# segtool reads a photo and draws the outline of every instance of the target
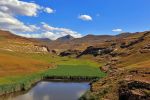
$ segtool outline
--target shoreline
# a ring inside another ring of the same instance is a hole
[[[38,76],[34,79],[30,80],[30,79],[23,82],[11,84],[4,85],[0,85],[0,96],[2,96],[13,93],[17,92],[26,91],[30,89],[34,86],[41,81],[46,80],[60,81],[64,80],[62,81],[82,81],[80,82],[85,81],[89,81],[89,83],[90,87],[92,83],[96,80],[100,79],[102,77],[90,76],[46,76],[38,77]]]

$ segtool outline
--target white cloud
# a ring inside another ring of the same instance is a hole
[[[31,16],[35,16],[37,15],[39,10],[43,10],[43,12],[45,8],[46,9],[48,10],[46,11],[50,13],[50,8],[41,7],[41,6],[35,3],[21,1],[19,0],[0,0],[0,28],[1,30],[5,30],[12,31],[14,33],[30,32],[34,32],[40,29],[40,28],[34,25],[27,25],[23,22],[17,19],[16,16],[18,15],[29,16],[33,17]]]
[[[54,13],[54,10],[51,8],[46,7],[45,9],[44,7],[44,12],[48,13],[51,14],[49,13]]]
[[[34,3],[30,3],[22,1],[16,0],[0,0],[0,29],[5,30],[12,31],[14,33],[28,32],[32,32],[36,30],[39,30],[37,29],[39,28],[34,25],[26,25],[15,17],[15,16],[19,15],[28,16],[36,16],[38,11],[39,10],[41,9],[40,6]]]
[[[85,21],[92,21],[92,17],[88,15],[80,15],[78,18]]]
[[[20,15],[25,16],[31,16],[29,17],[37,16],[39,10],[41,10],[47,13],[53,13],[54,11],[53,9],[49,8],[42,7],[33,2],[34,3],[31,3],[19,0],[0,0],[0,29],[3,30],[7,30],[13,32],[15,34],[30,38],[49,38],[53,40],[57,39],[58,38],[66,35],[70,35],[76,38],[81,37],[81,34],[77,33],[78,32],[73,31],[70,29],[63,28],[53,27],[45,23],[41,23],[43,24],[39,27],[35,26],[37,25],[26,24],[23,22],[17,19],[16,16]]]
[[[26,25],[22,22],[10,15],[2,12],[0,12],[0,29],[12,31],[17,32],[33,32],[35,30],[36,26],[34,25]]]
[[[70,35],[76,38],[78,38],[82,36],[82,35],[77,32],[70,30],[72,29],[62,28],[54,27],[49,25],[45,23],[41,23],[43,24],[42,27],[43,25],[43,30],[47,31],[45,32],[45,36],[46,36],[53,40],[66,35]],[[49,34],[49,32],[50,32],[50,33]],[[52,35],[52,33],[53,33],[53,34]]]
[[[17,34],[17,35],[29,38],[48,38],[52,40],[54,40],[58,38],[60,36],[56,33],[55,35],[53,32],[46,31],[48,32],[45,32],[37,34],[33,33],[34,34],[29,33],[25,33]]]
[[[56,40],[58,38],[62,36],[58,33],[55,33],[47,31],[47,32],[42,33],[41,36],[41,37],[46,38],[48,38],[52,40]]]
[[[70,35],[76,38],[78,38],[82,36],[82,35],[76,32],[71,30],[72,29],[61,28],[49,26],[48,24],[44,23],[42,23],[42,27],[41,28],[42,32],[38,34],[19,34],[19,35],[30,38],[48,38],[52,40],[56,40],[57,38],[62,37],[68,35]]]
[[[120,32],[124,30],[117,28],[119,29],[114,29],[111,31],[116,32]]]
[[[29,38],[42,38],[42,35],[41,34],[37,34],[25,33],[14,33],[17,35]]]
[[[37,14],[37,12],[40,8],[40,6],[34,3],[32,3],[16,0],[0,0],[0,11],[1,11],[8,14],[15,15],[19,15],[32,16],[36,16]]]
[[[59,29],[51,26],[50,26],[47,24],[43,22],[41,23],[42,25],[44,30],[51,31],[52,31]]]
[[[41,28],[35,25],[28,25],[29,28],[30,26],[30,28],[33,32],[39,30]]]

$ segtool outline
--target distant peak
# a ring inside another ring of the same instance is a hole
[[[133,33],[125,32],[123,33],[121,33],[115,36],[119,37],[127,37]]]
[[[62,41],[70,40],[74,39],[74,37],[70,35],[66,35],[66,36],[61,37],[56,40],[64,40]]]

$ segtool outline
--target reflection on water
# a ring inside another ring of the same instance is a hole
[[[20,93],[8,95],[5,97],[0,97],[1,98],[0,100],[76,100],[84,94],[89,88],[88,82],[55,82],[43,81],[39,83],[30,90],[29,91],[25,93],[25,92],[20,94]]]

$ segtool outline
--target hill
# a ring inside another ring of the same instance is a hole
[[[50,64],[37,59],[32,58],[30,55],[36,55],[38,53],[42,53],[40,54],[46,53],[48,52],[47,48],[46,48],[38,41],[34,39],[30,39],[18,36],[11,33],[12,32],[4,31],[0,30],[0,69],[1,69],[0,73],[0,77],[4,76],[19,75],[32,73],[41,70],[43,70],[42,66],[50,66]],[[31,67],[26,67],[29,66]]]
[[[147,32],[141,32],[135,33],[131,35],[125,36],[123,39],[122,37],[117,39],[110,42],[110,45],[104,47],[104,48],[100,46],[98,47],[93,47],[95,46],[86,49],[86,50],[81,53],[80,57],[83,57],[89,55],[95,55],[97,56],[93,58],[101,61],[102,59],[105,63],[104,66],[101,66],[100,69],[105,72],[109,75],[103,79],[98,80],[98,81],[93,83],[92,86],[91,91],[90,91],[83,97],[84,99],[103,100],[107,99],[108,100],[148,100],[150,93],[149,95],[150,77],[149,79],[150,71],[150,41],[150,31],[145,31]]]
[[[127,37],[131,37],[138,36],[138,33],[122,33],[120,34],[115,36],[107,35],[88,35],[80,38],[76,38],[65,41],[57,41],[60,39],[51,42],[51,43],[48,44],[49,49],[51,50],[55,50],[59,52],[67,50],[71,50],[75,48],[77,50],[82,51],[86,49],[87,47],[92,46],[106,46],[115,41],[118,40],[119,43],[119,40],[125,39]]]
[[[70,40],[64,41],[59,41],[55,40],[57,41],[52,41],[48,46],[52,51],[54,49],[59,50],[61,51],[70,49],[75,48],[77,50],[83,50],[87,48],[89,46],[94,45],[98,45],[103,44],[102,42],[109,40],[111,40],[115,38],[114,36],[105,35],[99,36],[92,35],[89,35],[85,36],[81,38],[75,38]]]
[[[56,55],[49,52],[49,48],[47,47],[48,43],[48,41],[44,42],[38,39],[30,39],[18,36],[6,31],[0,31],[0,95],[1,95],[18,91],[27,90],[31,88],[34,84],[40,81],[49,77],[51,78],[74,79],[82,79],[89,80],[105,76],[105,73],[104,73],[100,71],[99,70],[97,62],[91,61],[88,59],[78,59],[67,57],[60,57]]]
[[[99,67],[104,72],[108,73],[108,77],[106,77],[95,82],[92,85],[91,91],[89,91],[84,97],[83,95],[83,99],[92,100],[90,99],[97,100],[101,99],[116,100],[124,100],[123,98],[127,98],[125,100],[145,100],[149,99],[149,95],[150,77],[149,79],[150,71],[150,39],[150,31],[144,31],[146,32],[126,33],[122,33],[118,35],[114,36],[108,36],[106,35],[102,36],[88,35],[84,37],[65,42],[61,42],[61,43],[55,41],[51,43],[57,43],[62,48],[56,47],[58,50],[62,50],[62,52],[60,52],[60,56],[64,56],[77,57],[79,60],[80,58],[89,59],[97,62],[101,62],[105,65]],[[53,48],[52,44],[48,45]]]
[[[61,37],[56,40],[57,41],[68,41],[74,39],[74,37],[70,35],[66,35],[66,36]]]
[[[125,33],[121,33],[117,35],[115,36],[117,37],[121,37],[119,38],[123,37],[121,38],[126,37],[127,37],[131,35],[132,35],[132,33],[126,32]],[[133,34],[135,34],[134,32]]]
[[[0,95],[12,91],[18,91],[22,89],[23,84],[26,88],[25,82],[30,84],[28,88],[35,82],[45,77],[54,75],[59,76],[68,77],[68,75],[72,77],[77,76],[82,77],[80,76],[95,77],[102,77],[106,75],[102,72],[108,73],[105,78],[95,81],[91,85],[91,90],[86,93],[81,99],[96,100],[106,100],[104,99],[113,100],[124,100],[123,97],[127,100],[149,100],[149,95],[150,77],[149,79],[150,71],[150,31],[131,33],[123,33],[115,36],[105,35],[98,35],[100,36],[92,35],[88,35],[81,38],[76,38],[67,40],[63,40],[50,41],[46,39],[43,40],[39,39],[30,39],[18,36],[6,31],[0,31]],[[8,89],[7,84],[11,85]],[[2,87],[6,85],[6,88]],[[14,84],[16,86],[14,89]],[[19,82],[22,81],[22,83]]]
[[[18,36],[7,31],[1,31],[0,29],[0,48],[1,50],[14,51],[23,52],[34,53],[38,52],[36,53],[41,52],[48,52],[48,48],[46,48],[45,44],[44,46],[42,42],[44,41],[42,40],[36,39],[32,39],[19,36]],[[6,44],[8,45],[5,45]]]

